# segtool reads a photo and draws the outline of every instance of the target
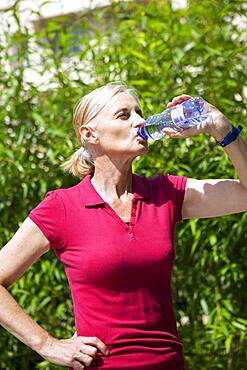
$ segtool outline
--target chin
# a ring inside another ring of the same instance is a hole
[[[141,149],[142,150],[145,152],[149,150],[148,146],[148,142],[146,141],[142,141],[144,142],[140,143]]]
[[[147,145],[144,146],[143,144],[142,147],[138,149],[135,153],[135,157],[140,156],[146,153],[146,151],[147,153],[149,149]]]

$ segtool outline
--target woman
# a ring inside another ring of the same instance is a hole
[[[175,254],[173,247],[173,235],[175,223],[183,219],[211,217],[247,211],[247,145],[235,129],[230,139],[228,133],[234,130],[228,119],[215,107],[207,103],[209,117],[205,124],[178,133],[171,130],[166,131],[171,137],[178,138],[190,137],[206,131],[219,142],[227,136],[225,150],[237,171],[240,180],[199,180],[160,174],[152,178],[140,177],[131,173],[131,164],[134,158],[148,151],[147,142],[137,135],[137,131],[144,121],[137,98],[132,90],[121,84],[107,84],[82,98],[75,109],[73,124],[81,147],[62,167],[82,179],[78,184],[67,189],[58,189],[47,193],[43,201],[34,208],[13,237],[0,252],[0,324],[44,358],[56,364],[67,366],[77,370],[88,367],[105,370],[133,369],[138,370],[180,370],[184,369],[182,347],[177,332],[171,297],[170,280]],[[63,262],[73,297],[77,336],[67,339],[57,339],[51,336],[20,308],[6,289],[35,261],[52,247],[58,258]],[[174,98],[168,105],[170,107],[188,99],[188,94]]]

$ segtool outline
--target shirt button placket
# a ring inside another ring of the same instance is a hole
[[[136,212],[137,204],[135,198],[133,201],[132,208],[131,217],[130,224],[130,228],[129,233],[132,237],[134,236],[133,231],[133,229],[135,221]]]

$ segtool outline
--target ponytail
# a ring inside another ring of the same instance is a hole
[[[68,172],[77,177],[83,178],[88,175],[94,173],[94,164],[89,152],[87,150],[84,146],[81,146],[77,151],[73,153],[69,160],[65,162],[61,165],[59,166],[66,172]]]

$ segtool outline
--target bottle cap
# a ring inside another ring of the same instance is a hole
[[[145,140],[149,139],[147,138],[149,137],[145,134],[144,129],[144,125],[142,125],[142,126],[138,128],[137,134]]]

